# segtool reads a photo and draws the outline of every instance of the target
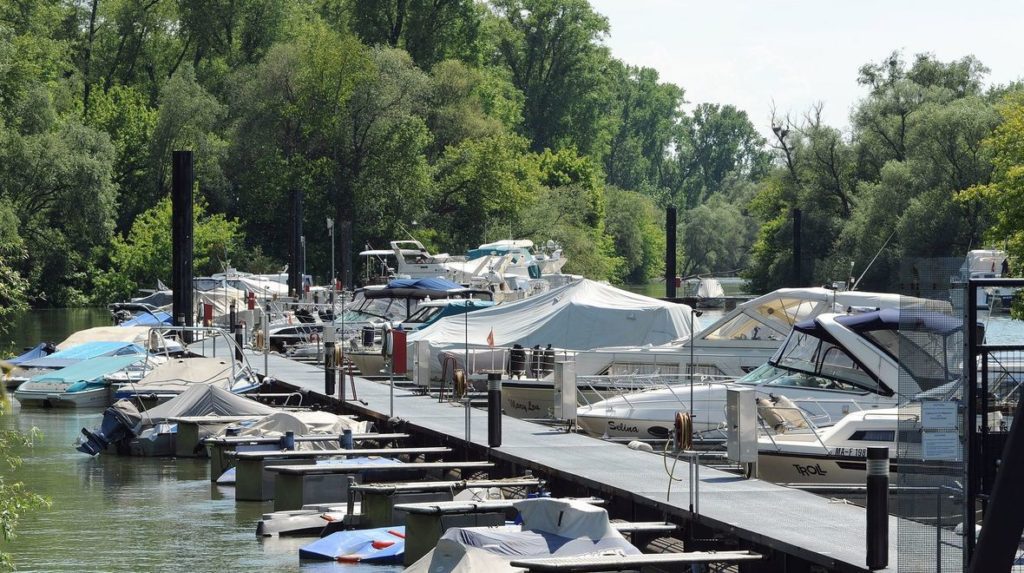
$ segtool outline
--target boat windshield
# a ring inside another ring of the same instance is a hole
[[[786,388],[807,388],[864,394],[867,390],[863,386],[850,383],[840,379],[803,372],[798,372],[782,368],[766,363],[738,380],[737,383],[747,385]]]
[[[789,371],[829,380],[825,382],[816,380],[814,384],[827,388],[831,383],[837,391],[851,386],[874,392],[884,391],[875,377],[864,369],[840,346],[807,333],[794,330],[791,335],[769,363]]]
[[[897,330],[878,330],[862,332],[862,336],[899,362],[903,367],[915,380],[922,390],[929,390],[943,385],[960,377],[963,345],[962,330],[958,329],[947,333],[905,329]]]
[[[443,307],[435,306],[424,306],[415,311],[404,321],[408,323],[422,324],[427,323],[443,311]]]
[[[780,297],[769,299],[756,306],[748,308],[705,336],[708,340],[775,340],[780,341],[785,338],[793,324],[816,315],[828,308],[827,303],[796,297]]]

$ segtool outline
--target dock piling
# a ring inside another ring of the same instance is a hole
[[[867,478],[867,498],[866,503],[867,541],[866,564],[871,571],[887,567],[889,554],[888,541],[889,536],[888,527],[889,454],[888,447],[868,447],[866,468]]]

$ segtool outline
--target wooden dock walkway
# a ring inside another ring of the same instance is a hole
[[[813,494],[754,479],[744,479],[733,474],[702,466],[700,470],[698,523],[716,531],[834,571],[866,572],[866,511],[861,507],[835,502]],[[503,415],[502,445],[489,451],[492,461],[512,463],[549,479],[577,483],[616,500],[627,500],[685,521],[693,518],[689,510],[689,466],[683,459],[677,463],[671,487],[662,456],[630,449],[622,445],[572,433]],[[352,412],[380,420],[396,417],[406,422],[408,431],[419,431],[446,436],[448,441],[465,439],[465,408],[398,388],[394,389],[394,412],[390,410],[389,384],[356,378],[355,385],[359,400],[346,403]],[[302,392],[324,395],[324,368],[271,354],[267,359],[269,376]],[[927,526],[890,516],[889,531],[889,567],[878,571],[898,571],[898,535],[901,528],[920,529]],[[471,409],[471,442],[480,448],[487,449],[487,418],[484,410]],[[249,354],[250,364],[263,374],[264,354]],[[903,573],[914,570],[905,563],[899,569]],[[352,400],[350,382],[346,380],[347,397]],[[202,353],[202,348],[196,343],[192,351]]]

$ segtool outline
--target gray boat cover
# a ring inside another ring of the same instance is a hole
[[[523,520],[522,526],[451,528],[443,535],[434,549],[405,570],[414,573],[437,573],[502,572],[525,571],[510,566],[509,561],[518,558],[560,557],[604,554],[635,555],[641,552],[612,527],[604,509],[580,501],[541,498],[518,501],[515,506]]]
[[[205,384],[196,384],[191,386],[175,398],[141,413],[140,420],[145,426],[164,422],[171,418],[202,416],[248,416],[260,417],[276,413],[276,409],[218,387]],[[115,404],[129,401],[121,400]]]
[[[228,359],[199,357],[173,359],[156,367],[139,381],[128,385],[124,388],[138,394],[153,393],[180,393],[193,385],[214,385],[229,390],[236,384],[234,376],[242,370],[243,366]]]

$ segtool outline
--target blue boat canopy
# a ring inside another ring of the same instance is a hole
[[[401,288],[406,289],[416,289],[442,291],[458,289],[463,289],[462,285],[440,277],[434,278],[404,279],[396,279],[389,282],[386,288],[391,289]]]
[[[22,363],[22,368],[63,368],[82,361],[101,356],[140,355],[146,354],[146,350],[138,344],[125,342],[101,342],[84,343],[49,355]]]
[[[116,372],[144,359],[144,356],[137,355],[103,356],[85,360],[58,370],[42,373],[31,378],[29,382],[46,381],[72,383],[80,381],[90,382],[98,380],[109,374]]]
[[[124,327],[135,326],[156,326],[171,325],[173,321],[170,313],[165,311],[157,311],[155,312],[140,312],[134,315],[131,319],[122,322],[118,325]]]
[[[29,361],[47,356],[54,352],[54,345],[48,342],[44,342],[16,357],[8,359],[7,362],[14,365],[21,365]]]
[[[884,330],[902,330],[932,333],[947,335],[957,331],[961,328],[961,320],[953,316],[937,312],[917,312],[901,314],[900,309],[889,308],[870,312],[837,317],[836,321],[849,329],[859,333]],[[832,337],[812,318],[800,322],[794,325],[795,330],[813,335],[833,342]]]

